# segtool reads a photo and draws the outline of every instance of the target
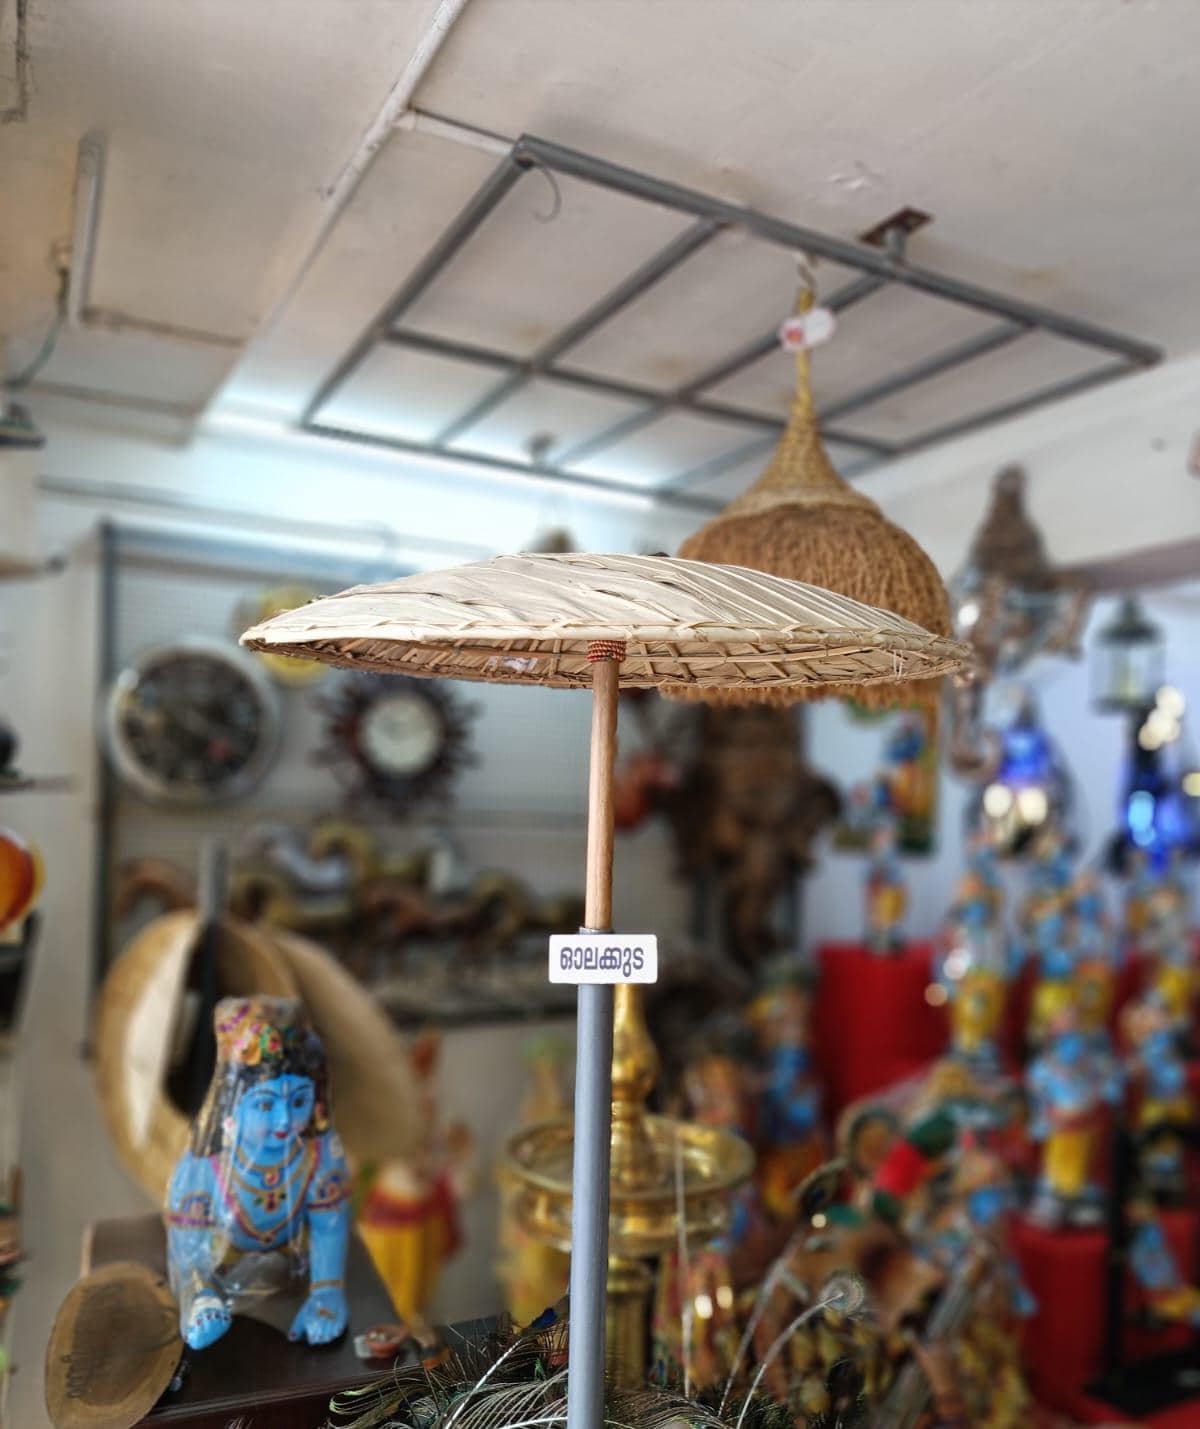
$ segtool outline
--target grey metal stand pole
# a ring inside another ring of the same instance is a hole
[[[611,1074],[614,992],[612,986],[580,986],[577,995],[577,1034],[572,1203],[567,1429],[600,1429],[604,1421],[605,1375],[605,1323],[607,1274],[611,1116]],[[596,659],[593,669],[593,707],[590,766],[585,921],[589,930],[610,929],[613,840],[612,776],[616,745],[619,656],[615,650]]]
[[[614,992],[609,986],[580,986],[578,994],[571,1258],[567,1429],[600,1429],[604,1419],[606,1286],[607,1280],[611,1106],[611,1069]]]

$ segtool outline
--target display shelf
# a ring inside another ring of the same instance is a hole
[[[818,976],[813,1015],[815,1057],[823,1077],[828,1115],[835,1117],[852,1102],[915,1074],[944,1051],[949,1034],[944,1010],[928,1005],[924,995],[933,978],[933,946],[926,942],[910,943],[894,954],[881,955],[858,943],[825,943],[816,950]]]
[[[1102,1371],[1105,1327],[1108,1236],[1104,1229],[1049,1231],[1022,1219],[1013,1228],[1011,1246],[1038,1307],[1024,1328],[1024,1353],[1031,1384],[1040,1401],[1064,1413],[1076,1413],[1088,1396],[1084,1390]],[[1129,1364],[1151,1356],[1196,1347],[1195,1333],[1181,1326],[1151,1332],[1136,1324],[1137,1310],[1145,1301],[1131,1280],[1125,1297],[1131,1314],[1124,1330],[1124,1358]],[[1163,1225],[1178,1265],[1195,1265],[1200,1233],[1200,1215],[1193,1208],[1162,1212]]]
[[[22,794],[26,793],[67,792],[73,787],[74,781],[68,776],[0,775],[0,795]]]

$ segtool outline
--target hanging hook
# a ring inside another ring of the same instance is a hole
[[[552,206],[548,213],[534,213],[533,217],[537,223],[547,224],[553,222],[560,212],[562,207],[562,196],[560,187],[556,176],[545,164],[535,161],[532,166],[545,180],[551,189],[552,197]]]

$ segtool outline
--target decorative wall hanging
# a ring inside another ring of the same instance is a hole
[[[106,697],[103,726],[109,755],[122,780],[150,802],[197,806],[234,798],[251,790],[267,772],[278,748],[281,726],[279,700],[263,668],[238,650],[213,640],[193,638],[148,650],[117,676]]]
[[[320,702],[328,717],[324,743],[316,758],[329,765],[354,799],[367,798],[406,811],[422,800],[445,798],[451,781],[472,758],[469,749],[469,727],[476,710],[440,685],[412,678],[391,679],[376,675],[355,675],[342,678],[335,692]],[[272,657],[285,662],[285,655]]]
[[[797,387],[786,428],[765,471],[755,484],[682,544],[679,554],[688,559],[732,563],[815,585],[893,612],[942,636],[950,633],[950,612],[945,588],[932,561],[909,534],[888,520],[874,501],[851,486],[836,472],[822,444],[810,384],[808,351],[802,346],[796,355]],[[941,680],[898,688],[883,684],[848,685],[837,693],[872,707],[913,702],[937,703]],[[781,698],[779,690],[734,688],[719,695],[720,700],[741,703],[748,699]],[[811,309],[813,294],[807,287],[798,300],[801,315]]]
[[[586,928],[604,930],[612,926],[613,782],[618,690],[622,684],[716,690],[724,686],[781,687],[796,698],[808,687],[828,688],[937,677],[961,668],[967,651],[890,613],[761,573],[661,557],[534,555],[510,557],[346,592],[266,622],[242,637],[248,645],[364,669],[592,690],[594,715],[589,788]],[[604,1420],[606,1282],[610,1164],[622,1194],[640,1183],[633,1152],[650,1127],[635,1117],[613,1119],[614,1091],[629,1079],[625,1100],[635,1106],[646,1079],[640,1049],[648,1042],[632,988],[589,984],[579,988],[575,1123],[553,1146],[554,1192],[564,1183],[572,1212],[566,1232],[571,1248],[571,1352],[567,1410],[569,1429],[598,1429]],[[712,1208],[702,1220],[707,1235],[722,1220],[725,1180],[683,1143],[683,1195]],[[682,1129],[670,1125],[669,1140],[653,1149],[651,1187],[676,1184],[671,1165]],[[620,997],[622,1033],[613,1043],[614,1002]],[[539,1184],[539,1156],[524,1162],[533,1185]]]
[[[983,727],[983,703],[986,690],[997,675],[1014,675],[1036,654],[1078,655],[1078,638],[1089,605],[1087,587],[1053,566],[1046,553],[1041,535],[1024,508],[1025,474],[1018,466],[1004,468],[995,478],[990,506],[972,542],[965,565],[949,583],[955,635],[970,644],[975,656],[975,680],[958,686],[951,701],[950,763],[957,773],[984,781],[993,770],[997,751],[993,733]]]
[[[681,872],[698,881],[714,897],[722,951],[739,966],[753,973],[780,947],[781,935],[777,920],[780,901],[793,880],[810,869],[812,846],[819,832],[836,818],[841,802],[835,786],[807,765],[801,751],[795,710],[756,706],[748,708],[706,708],[701,713],[696,754],[657,794],[656,802],[670,823]]]
[[[889,721],[883,739],[883,762],[869,780],[852,787],[834,837],[837,848],[864,853],[869,847],[878,822],[886,818],[894,825],[897,850],[904,855],[924,855],[933,851],[936,828],[938,781],[938,713],[933,707],[925,706],[903,712]]]

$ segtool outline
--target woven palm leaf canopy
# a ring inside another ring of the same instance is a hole
[[[968,648],[889,613],[812,586],[755,571],[667,557],[565,553],[518,555],[353,589],[271,617],[241,637],[249,648],[365,670],[593,690],[587,841],[586,931],[612,928],[613,771],[619,686],[696,690],[775,689],[788,698],[849,686],[867,688],[939,677],[963,666]],[[578,989],[577,1049],[572,1182],[568,1429],[599,1429],[604,1421],[605,1290],[608,1244],[614,988],[586,984]]]
[[[366,670],[568,688],[591,687],[596,642],[623,642],[619,681],[624,686],[777,687],[794,698],[802,687],[887,684],[942,675],[962,663],[966,648],[891,614],[813,587],[754,571],[658,556],[603,556],[567,553],[511,556],[347,591],[273,617],[247,631],[241,642],[255,649]]]

